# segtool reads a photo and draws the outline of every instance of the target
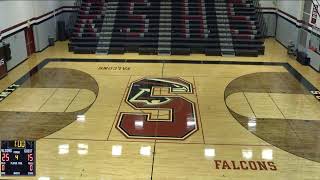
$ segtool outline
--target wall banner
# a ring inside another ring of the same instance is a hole
[[[310,24],[314,25],[315,27],[320,28],[320,19],[319,15],[320,11],[318,10],[320,10],[319,5],[319,1],[317,0],[313,0],[313,3],[311,7],[310,18]]]

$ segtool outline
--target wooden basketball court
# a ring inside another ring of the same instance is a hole
[[[234,57],[210,57],[201,55],[183,56],[139,56],[135,54],[127,54],[123,56],[91,55],[77,55],[64,51],[66,43],[61,43],[41,53],[36,54],[12,71],[1,81],[2,99],[0,103],[0,139],[15,139],[36,140],[36,150],[37,168],[35,177],[22,177],[22,179],[56,180],[65,179],[71,180],[80,179],[100,180],[145,179],[163,180],[180,179],[200,180],[223,179],[293,179],[297,180],[308,179],[319,179],[320,169],[320,154],[319,137],[320,119],[319,74],[309,68],[301,66],[285,54],[285,50],[272,40],[267,40],[266,46],[268,54],[256,58]],[[6,179],[20,179],[6,177]]]

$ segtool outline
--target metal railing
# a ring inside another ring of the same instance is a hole
[[[82,2],[82,0],[76,0],[74,4],[74,7],[75,13],[71,13],[73,14],[69,17],[69,26],[73,28],[70,29],[71,32],[76,23],[78,14],[79,14],[79,12]]]
[[[257,12],[257,17],[259,25],[259,29],[263,38],[265,38],[267,35],[267,28],[264,18],[262,10],[260,3],[260,0],[254,0],[253,3],[254,6]]]
[[[320,2],[317,0],[309,0],[312,2],[313,6],[318,6],[318,10],[317,13],[319,17],[320,15],[319,9],[320,7]]]

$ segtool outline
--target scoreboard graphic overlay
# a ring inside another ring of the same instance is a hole
[[[36,145],[35,141],[15,140],[11,140],[13,141],[1,141],[1,176],[35,176],[36,163],[35,158],[35,145]]]

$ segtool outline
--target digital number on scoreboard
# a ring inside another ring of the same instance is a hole
[[[1,141],[1,176],[35,176],[35,141],[13,140],[15,141]]]

